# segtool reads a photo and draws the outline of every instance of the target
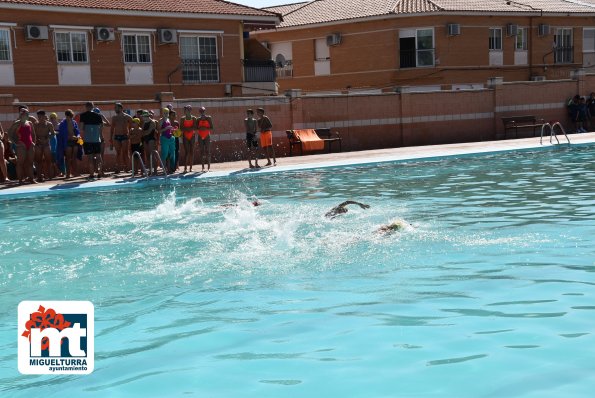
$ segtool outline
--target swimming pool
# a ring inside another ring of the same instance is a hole
[[[595,253],[595,146],[585,146],[432,161],[382,164],[197,181],[190,184],[155,186],[138,189],[70,193],[0,201],[0,358],[0,396],[22,397],[41,392],[48,395],[63,393],[81,397],[156,396],[322,396],[377,397],[383,396],[532,397],[588,396],[595,386],[593,318]],[[95,371],[89,376],[20,376],[16,369],[16,308],[19,301],[39,299],[91,300],[95,306]],[[331,221],[323,216],[330,208],[348,198],[370,204],[368,211],[352,206],[349,212]],[[413,224],[413,229],[388,236],[375,233],[378,226],[400,217]],[[263,206],[250,206],[252,198],[258,198]]]

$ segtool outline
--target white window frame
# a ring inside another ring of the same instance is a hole
[[[435,66],[435,33],[433,27],[426,28],[416,28],[416,36],[415,38],[416,42],[416,68],[433,67]],[[419,31],[425,31],[429,29],[432,33],[432,44],[430,49],[421,49],[418,47],[419,41]],[[419,55],[421,51],[426,52],[431,52],[432,56],[432,61],[431,65],[420,65],[419,59]]]
[[[129,32],[124,31],[121,35],[121,45],[123,57],[124,64],[140,64],[145,65],[152,64],[153,61],[151,40],[152,36],[151,33],[138,32],[128,31]],[[130,36],[134,37],[135,41],[134,48],[135,46],[135,53],[136,61],[127,61],[126,56],[126,46],[125,37]],[[140,61],[140,55],[138,37],[146,37],[148,44],[148,51],[149,61]]]
[[[200,61],[200,39],[215,39],[215,58],[217,62],[216,66],[217,68],[217,80],[204,80],[200,79],[200,70],[199,73],[199,80],[184,80],[183,78],[183,83],[195,84],[199,84],[218,83],[221,81],[220,60],[218,46],[218,38],[216,35],[194,34],[187,34],[183,33],[185,34],[180,34],[178,42],[179,46],[179,55],[182,62],[184,59],[182,56],[182,43],[181,45],[182,38],[188,38],[195,39],[197,46],[199,58],[196,59]]]
[[[519,27],[517,33],[515,37],[515,51],[527,51],[528,47],[527,41],[528,37],[528,28],[526,27]],[[519,36],[520,38],[520,44],[519,41]],[[519,44],[521,45],[519,48]]]
[[[436,41],[435,31],[433,27],[419,27],[421,28],[401,29],[399,32],[399,39],[414,38],[415,40],[415,66],[409,66],[404,69],[415,68],[428,68],[435,67],[435,39]],[[419,31],[425,31],[429,30],[432,32],[432,43],[431,48],[427,49],[419,49]],[[420,65],[420,58],[419,56],[420,52],[431,52],[432,56],[432,61],[431,65]]]
[[[488,47],[489,51],[502,51],[503,49],[503,42],[502,27],[490,27],[489,30],[489,43]],[[497,39],[494,35],[493,37],[493,32],[495,32],[498,31],[499,33],[499,49],[495,42],[496,38]]]
[[[9,28],[5,28],[1,26],[0,27],[0,32],[5,32],[6,34],[7,39],[8,59],[0,59],[0,63],[12,63],[13,61],[12,49],[11,36],[12,30]]]
[[[88,32],[85,30],[60,30],[54,30],[54,39],[56,60],[58,64],[90,64],[89,55],[89,47]],[[85,53],[85,61],[75,61],[74,58],[72,36],[74,34],[84,35]],[[70,61],[65,61],[59,60],[58,51],[58,34],[69,34],[69,53]]]
[[[571,27],[557,27],[555,31],[554,37],[554,41],[556,48],[554,49],[555,53],[554,62],[557,64],[570,64],[574,62],[574,29]],[[566,60],[564,52],[563,55],[562,60],[557,59],[559,53],[558,50],[558,46],[557,39],[562,32],[569,32],[570,40],[570,60]]]

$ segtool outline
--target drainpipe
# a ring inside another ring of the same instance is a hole
[[[530,19],[529,36],[528,48],[529,62],[529,71],[530,75],[528,80],[530,80],[533,75],[533,59],[532,61],[533,53],[533,15],[528,18]]]

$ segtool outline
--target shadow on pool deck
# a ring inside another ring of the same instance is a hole
[[[545,137],[541,146],[539,136],[530,138],[449,144],[426,146],[392,148],[362,151],[298,156],[279,158],[276,166],[271,166],[252,169],[248,168],[247,160],[212,164],[211,172],[196,171],[189,173],[174,173],[170,178],[180,180],[189,180],[214,177],[247,175],[322,167],[361,164],[377,162],[423,159],[520,150],[562,147],[568,144],[553,145],[549,144],[549,137]],[[104,187],[117,185],[122,186],[148,181],[146,178],[134,177],[127,175],[109,175],[104,179],[88,180],[82,176],[66,180],[62,179],[47,181],[42,183],[19,185],[12,182],[8,184],[0,184],[0,197],[11,195],[25,195],[34,193],[83,188]],[[595,133],[570,134],[571,145],[591,144],[595,143]],[[156,177],[164,179],[163,175]]]

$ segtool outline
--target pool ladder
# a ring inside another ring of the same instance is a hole
[[[540,144],[542,145],[543,136],[545,131],[546,127],[549,127],[550,131],[550,144],[552,144],[552,137],[556,137],[557,144],[561,144],[557,137],[555,130],[556,126],[559,127],[560,131],[563,133],[566,138],[568,142],[570,145],[570,141],[565,130],[561,124],[560,122],[556,122],[552,124],[548,123],[544,123],[542,126],[541,131]]]
[[[154,156],[158,161],[158,165],[161,166],[162,169],[164,173],[166,179],[168,178],[168,174],[163,162],[157,150],[153,150],[151,153],[150,160],[150,170],[153,170],[153,160]]]
[[[148,173],[143,161],[141,155],[138,151],[134,151],[132,155],[132,161],[131,159],[132,165],[132,177],[134,177],[135,169],[135,159],[137,156],[140,163],[141,168],[141,172],[144,177],[148,177]]]

